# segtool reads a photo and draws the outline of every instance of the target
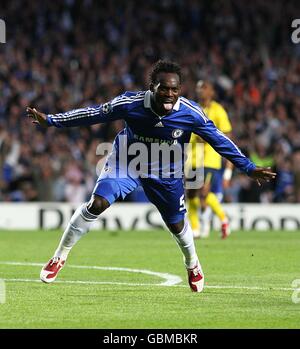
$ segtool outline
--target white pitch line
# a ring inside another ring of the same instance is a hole
[[[184,287],[188,287],[188,285],[182,285],[176,284],[172,285],[158,284],[133,283],[118,282],[100,281],[92,281],[86,280],[88,281],[72,280],[56,280],[55,283],[70,284],[79,284],[104,285],[108,285],[143,286],[155,286]],[[273,290],[274,291],[294,291],[294,288],[285,288],[265,287],[247,286],[225,285],[205,285],[205,289],[241,289],[250,290],[269,291]],[[13,279],[15,278],[8,279],[4,278],[3,280],[7,282],[32,282],[41,283],[41,280],[37,279]]]
[[[105,285],[114,285],[137,286],[161,286],[184,287],[188,287],[188,285],[179,285],[179,283],[183,281],[180,277],[175,275],[164,273],[153,272],[148,270],[144,270],[125,268],[111,267],[89,266],[72,265],[68,265],[69,268],[89,269],[104,270],[124,271],[138,273],[142,273],[157,276],[166,279],[166,281],[161,283],[152,284],[146,283],[132,283],[120,282],[98,281],[92,281],[88,280],[84,281],[76,280],[56,280],[55,283],[78,284]],[[280,287],[265,287],[249,286],[227,285],[205,285],[205,288],[212,289],[242,289],[247,290],[270,291],[293,291],[296,289],[289,287],[290,288]],[[32,266],[43,266],[43,263],[14,262],[5,262],[0,261],[0,265]],[[3,280],[9,282],[36,282],[41,283],[41,280],[37,279],[7,278],[0,278]]]
[[[165,280],[166,281],[156,284],[151,284],[129,283],[99,282],[95,281],[94,284],[110,284],[129,285],[133,285],[135,286],[140,285],[145,286],[149,285],[166,286],[172,286],[178,284],[182,282],[182,280],[179,276],[166,273],[153,272],[153,271],[141,269],[135,269],[119,267],[110,267],[90,266],[72,265],[68,265],[68,268],[87,269],[99,270],[120,271],[139,273],[156,276]],[[27,266],[43,266],[46,264],[40,263],[18,262],[0,261],[0,264],[4,265]],[[86,283],[83,281],[79,281],[77,283]],[[77,281],[71,281],[76,284]],[[21,280],[27,280],[26,278]]]
[[[72,284],[102,285],[108,285],[137,286],[148,286],[146,287],[153,286],[167,286],[171,287],[172,286],[177,286],[175,285],[166,285],[162,283],[161,284],[133,283],[119,282],[99,281],[92,281],[86,280],[88,281],[72,280],[56,280],[55,283]],[[34,282],[41,283],[41,280],[37,279],[17,279],[11,278],[13,279],[7,279],[5,278],[1,280],[3,280],[7,282]]]
[[[276,287],[263,287],[249,286],[245,286],[227,285],[205,285],[205,288],[220,289],[239,289],[252,290],[271,291],[293,291],[296,289],[292,288]]]

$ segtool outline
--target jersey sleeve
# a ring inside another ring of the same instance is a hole
[[[255,168],[255,164],[250,161],[241,151],[233,141],[231,140],[220,131],[211,120],[199,117],[198,114],[195,118],[194,128],[192,131],[201,137],[215,149],[215,151],[232,162],[238,169],[250,175]]]
[[[62,113],[52,114],[47,114],[47,121],[49,126],[54,126],[60,128],[66,127],[85,126],[91,125],[99,123],[104,123],[120,119],[126,119],[127,113],[127,108],[128,104],[126,102],[126,93],[121,95],[106,103],[99,105],[95,106],[91,106],[84,108],[76,109]]]

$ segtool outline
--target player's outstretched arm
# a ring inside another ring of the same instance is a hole
[[[26,110],[27,116],[31,118],[32,119],[32,123],[37,124],[43,127],[48,127],[49,125],[47,122],[47,118],[46,114],[43,113],[38,111],[34,108],[27,107]]]
[[[135,96],[130,99],[126,93],[115,98],[111,101],[103,104],[75,109],[60,113],[50,114],[45,114],[38,111],[34,108],[28,107],[26,108],[27,116],[33,119],[32,123],[38,124],[44,127],[53,126],[58,128],[84,126],[88,126],[99,123],[105,123],[120,119],[126,119],[128,110],[128,104],[135,101]],[[141,101],[142,97],[137,96],[137,101]]]
[[[272,172],[271,168],[270,167],[264,168],[266,167],[256,167],[251,173],[249,176],[256,181],[258,185],[261,185],[263,181],[267,181],[268,182],[276,177],[276,173]]]

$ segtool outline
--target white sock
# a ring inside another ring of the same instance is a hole
[[[183,230],[178,234],[172,234],[182,252],[184,256],[184,261],[186,268],[190,268],[188,269],[194,268],[198,261],[198,255],[197,257],[194,241],[193,232],[187,219],[186,218]]]
[[[69,253],[71,249],[82,236],[83,235],[88,232],[92,224],[97,220],[98,216],[92,214],[88,211],[86,207],[86,202],[79,207],[77,209],[74,213],[68,225],[63,234],[59,245],[54,254],[54,257],[58,257],[62,259],[62,260],[66,260]]]
[[[204,210],[201,215],[201,217],[203,221],[203,222],[207,222],[207,224],[209,224],[212,218],[212,211],[211,207],[207,206]]]

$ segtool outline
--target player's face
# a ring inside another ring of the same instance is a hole
[[[200,81],[202,82],[198,82],[196,86],[196,93],[197,97],[201,100],[210,100],[213,98],[214,92],[212,85],[210,83],[203,81],[205,82]]]
[[[179,76],[175,73],[165,73],[163,72],[158,74],[156,84],[150,86],[150,88],[153,93],[153,97],[156,109],[159,113],[166,114],[172,111],[173,107],[175,104],[180,94],[180,85]]]

